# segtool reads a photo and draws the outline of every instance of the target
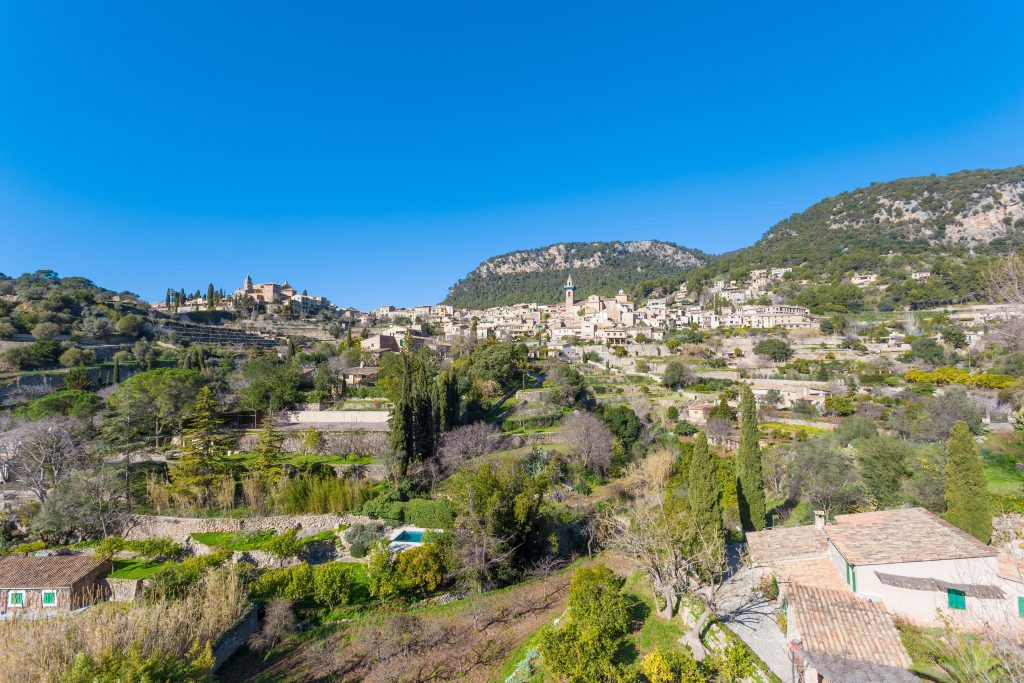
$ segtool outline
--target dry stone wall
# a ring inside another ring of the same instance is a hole
[[[245,518],[199,518],[135,515],[128,516],[124,537],[129,540],[141,540],[154,537],[167,537],[184,545],[192,534],[216,532],[251,532],[271,529],[278,534],[298,526],[300,538],[335,529],[342,525],[351,525],[370,522],[370,518],[361,515],[319,514],[315,515],[289,515]]]

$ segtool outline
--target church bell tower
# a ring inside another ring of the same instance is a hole
[[[565,297],[565,303],[567,312],[571,312],[574,306],[574,301],[575,287],[571,275],[569,275],[564,287]]]

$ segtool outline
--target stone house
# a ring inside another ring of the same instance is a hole
[[[28,614],[55,611],[71,611],[107,599],[107,590],[101,579],[112,571],[111,561],[83,555],[34,555],[18,554],[0,558],[0,615]]]

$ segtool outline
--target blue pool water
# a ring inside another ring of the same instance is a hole
[[[392,540],[395,542],[418,543],[422,542],[423,531],[414,531],[404,530]]]

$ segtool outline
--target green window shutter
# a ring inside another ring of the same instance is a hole
[[[45,606],[52,606],[56,605],[56,591],[47,590],[42,592],[42,604]]]
[[[961,610],[966,610],[965,592],[959,590],[950,588],[951,589],[947,589],[948,601],[948,605],[950,609]]]
[[[1024,617],[1024,597],[1017,597],[1018,607],[1018,612],[1019,616]]]

